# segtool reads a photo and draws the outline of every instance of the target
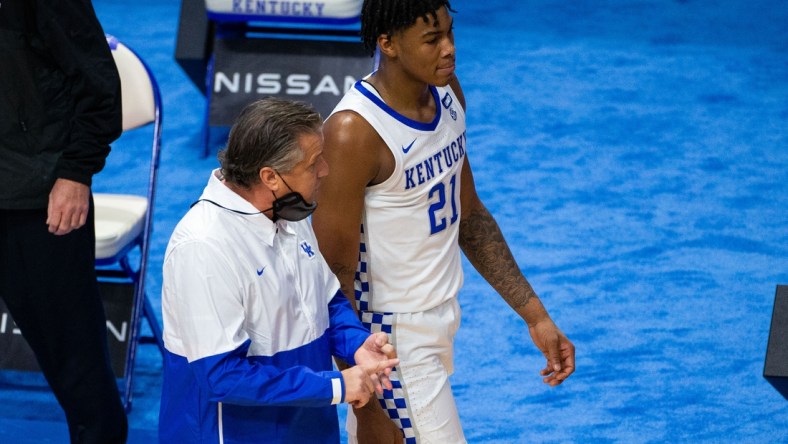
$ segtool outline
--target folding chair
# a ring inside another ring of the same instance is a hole
[[[106,36],[121,78],[123,132],[139,128],[150,128],[152,136],[149,171],[147,179],[147,194],[143,196],[126,194],[95,193],[96,269],[106,306],[106,291],[113,286],[125,287],[133,296],[133,300],[123,302],[131,305],[128,340],[123,374],[117,376],[123,380],[124,405],[127,411],[131,410],[133,373],[138,342],[156,342],[163,357],[164,348],[161,329],[145,290],[145,282],[152,228],[153,209],[160,153],[162,116],[160,92],[156,80],[149,69],[137,54],[112,36]],[[141,316],[146,318],[152,332],[152,337],[140,337]]]

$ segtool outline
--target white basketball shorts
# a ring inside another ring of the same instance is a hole
[[[386,390],[378,399],[385,412],[403,431],[405,444],[445,444],[466,443],[448,378],[453,372],[453,339],[460,323],[461,312],[457,298],[453,298],[425,312],[405,313],[393,313],[361,312],[362,322],[372,332],[384,331],[389,334],[391,343],[395,346],[400,363],[390,374],[394,390]],[[356,419],[350,407],[347,417],[348,443],[356,444]]]

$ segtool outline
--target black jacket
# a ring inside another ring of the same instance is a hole
[[[120,80],[102,29],[89,0],[1,0],[0,5],[0,209],[23,209],[46,208],[50,191],[57,177],[91,185],[92,176],[102,170],[110,145],[122,132]]]

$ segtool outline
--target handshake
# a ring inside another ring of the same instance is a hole
[[[399,363],[394,347],[388,343],[388,337],[386,333],[380,332],[369,336],[359,349],[355,352],[354,357],[357,365],[341,371],[345,387],[345,394],[344,401],[357,409],[367,404],[373,392],[382,393],[384,388],[391,390],[392,386],[389,376],[393,367]]]

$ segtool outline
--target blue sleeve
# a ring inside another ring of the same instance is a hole
[[[192,362],[188,365],[194,373],[197,380],[209,394],[211,401],[245,405],[321,407],[341,402],[344,398],[344,385],[340,371],[315,371],[305,366],[292,366],[284,368],[273,364],[278,357],[260,357],[248,358],[247,354],[251,341],[247,340],[238,348],[229,352],[207,357]],[[310,350],[298,350],[291,353],[310,353]]]
[[[329,303],[329,314],[330,318],[329,333],[332,354],[340,358],[351,365],[355,365],[354,354],[371,333],[361,323],[346,297],[341,291],[337,291]]]

